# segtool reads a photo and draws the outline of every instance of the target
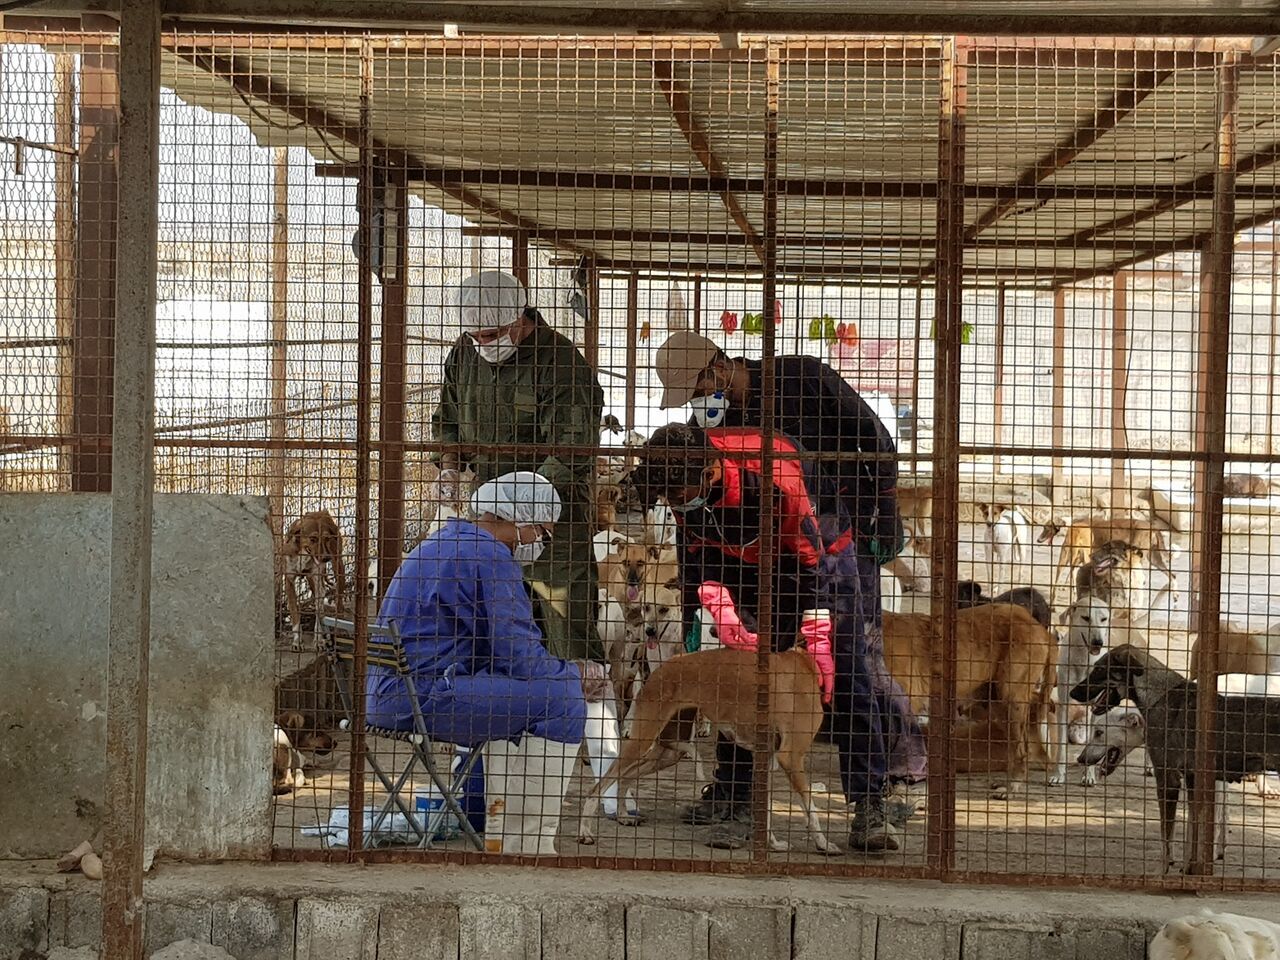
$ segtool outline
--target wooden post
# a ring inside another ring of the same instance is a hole
[[[1195,462],[1190,611],[1192,628],[1199,627],[1200,658],[1193,666],[1198,689],[1195,735],[1196,752],[1190,814],[1188,874],[1212,875],[1214,861],[1214,801],[1215,785],[1212,757],[1216,750],[1217,703],[1216,682],[1220,615],[1223,531],[1222,501],[1225,460],[1233,264],[1239,60],[1236,52],[1221,53],[1217,76],[1217,127],[1212,232],[1201,254],[1200,305],[1197,343],[1196,412],[1196,452],[1202,456]]]
[[[1116,272],[1113,289],[1112,358],[1110,378],[1112,389],[1110,432],[1112,450],[1128,447],[1126,424],[1128,367],[1127,344],[1128,284],[1132,275],[1124,270]],[[1127,510],[1133,501],[1127,480],[1126,459],[1112,453],[1110,485],[1113,511]]]
[[[625,416],[625,427],[629,430],[635,429],[636,405],[636,388],[638,341],[638,293],[639,277],[638,272],[633,271],[628,274],[626,318]]]
[[[913,365],[911,391],[911,411],[910,416],[912,440],[912,452],[911,471],[913,475],[919,473],[919,461],[918,456],[920,452],[919,433],[920,415],[919,417],[920,382],[919,365],[922,341],[925,333],[922,323],[922,285],[917,284],[915,291],[915,334],[913,342]]]
[[[1280,358],[1280,330],[1277,326],[1277,300],[1280,284],[1280,250],[1273,246],[1271,257],[1270,328],[1266,404],[1266,454],[1270,456],[1274,455],[1277,428],[1275,395],[1276,389],[1276,366]]]
[[[107,45],[96,51],[81,54],[78,162],[78,195],[76,207],[74,274],[75,325],[72,412],[72,490],[78,492],[110,491],[112,454],[110,444],[113,422],[113,377],[116,304],[117,163],[119,112],[118,53]]]
[[[963,291],[963,245],[968,46],[963,37],[944,39],[940,95],[937,220],[937,294],[935,316],[933,495],[934,535],[931,542],[931,615],[940,632],[942,654],[931,678],[929,748],[929,766],[932,773],[928,801],[929,832],[926,841],[926,860],[933,874],[945,878],[955,869],[955,825],[956,777],[953,760],[952,719],[956,711],[957,642],[955,597],[958,572],[958,535],[960,380]]]
[[[761,453],[761,479],[765,489],[772,489],[775,466],[774,436],[777,388],[776,377],[777,195],[780,66],[777,46],[769,45],[766,54],[763,170],[764,174],[762,247],[763,351],[761,373],[760,428],[764,438]],[[766,862],[769,855],[769,787],[774,737],[771,715],[769,672],[773,643],[772,628],[775,605],[774,584],[777,539],[774,497],[763,497],[759,520],[760,560],[757,581],[759,630],[752,765],[752,861]]]
[[[110,289],[93,291],[112,300],[113,336],[119,336],[119,351],[113,350],[112,382],[120,388],[112,413],[111,501],[106,748],[104,788],[101,955],[108,960],[140,960],[143,953],[143,873],[145,841],[154,475],[154,405],[160,117],[160,5],[158,0],[123,0],[120,11],[118,77],[106,84],[100,61],[94,68],[96,93],[118,95],[119,123],[111,119],[112,107],[97,101],[112,140],[111,152],[90,164],[98,172],[110,167],[111,204],[116,202],[115,143],[119,143],[118,226],[115,211],[96,210],[93,224],[109,228],[111,249],[117,258]]]
[[[71,436],[74,422],[76,293],[75,287],[76,219],[75,158],[70,151],[76,150],[75,129],[76,74],[74,55],[61,53],[54,56],[54,92],[53,143],[65,151],[53,154],[55,188],[54,201],[55,321],[58,341],[56,434],[65,438]],[[74,447],[62,445],[59,449],[57,472],[60,482],[65,478],[69,488],[75,460]]]
[[[526,230],[517,230],[512,237],[512,275],[516,277],[528,292],[530,284],[529,261],[529,236]]]
[[[1065,287],[1056,287],[1054,293],[1053,344],[1052,348],[1051,445],[1060,450],[1065,444],[1065,395],[1066,291]],[[1059,454],[1055,454],[1052,459],[1051,477],[1055,490],[1063,480],[1062,473],[1065,459]]]
[[[599,324],[601,272],[595,257],[588,259],[586,268],[587,288],[586,292],[587,302],[587,315],[584,322],[583,345],[584,357],[593,370],[598,372],[599,364]]]
[[[1004,388],[1006,321],[1006,286],[1002,283],[997,286],[993,401],[994,411],[994,443],[998,448],[1004,441]],[[998,454],[994,458],[994,472],[999,475],[1000,459]]]
[[[372,425],[373,255],[375,206],[378,196],[371,126],[371,108],[373,85],[373,60],[370,41],[364,39],[360,50],[359,165],[356,194],[358,230],[356,409],[354,572],[353,617],[355,638],[351,688],[353,716],[348,767],[350,831],[348,851],[354,853],[364,848],[364,811],[366,802],[365,763],[366,743],[364,725],[369,611],[364,588],[369,572],[372,445]]]
[[[386,185],[380,193],[384,221],[381,317],[382,341],[380,370],[378,508],[378,597],[384,597],[401,561],[404,547],[404,451],[407,357],[408,243],[408,182],[403,168],[390,171]]]
[[[289,280],[288,257],[288,148],[274,150],[273,217],[271,248],[272,283],[271,288],[270,409],[270,434],[272,445],[269,457],[268,486],[273,532],[276,542],[277,577],[281,575],[283,536],[288,520],[285,515],[284,493],[286,456],[284,446],[287,434],[285,417],[287,401],[288,377],[287,360],[289,331],[288,316]]]

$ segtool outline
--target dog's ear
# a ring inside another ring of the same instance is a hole
[[[287,730],[301,730],[305,725],[305,719],[301,713],[294,711],[283,713],[278,719],[278,723],[281,728]]]
[[[678,591],[680,587],[680,582],[678,577],[671,577],[663,584],[664,588],[669,590]]]
[[[1135,729],[1144,728],[1146,723],[1140,713],[1134,712],[1122,714],[1120,721],[1122,726]]]
[[[660,559],[662,551],[662,546],[658,545],[650,544],[647,549],[647,551],[649,558],[656,560]]]

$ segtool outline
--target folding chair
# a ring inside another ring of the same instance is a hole
[[[394,807],[398,809],[419,839],[418,845],[426,849],[451,814],[477,850],[484,850],[484,844],[464,813],[458,799],[481,753],[481,746],[471,749],[456,771],[439,771],[419,704],[416,687],[395,623],[385,627],[370,623],[366,664],[391,668],[403,684],[413,711],[413,729],[408,731],[394,730],[365,724],[365,735],[408,744],[413,752],[403,771],[393,781],[372,751],[366,753],[366,760],[388,793],[387,799],[373,819],[371,828],[364,833],[366,848]],[[343,728],[352,729],[356,721],[351,681],[354,675],[355,643],[353,622],[324,615],[319,620],[324,652],[331,664],[346,720]],[[400,794],[419,765],[425,769],[443,800],[440,809],[428,812],[423,823]]]

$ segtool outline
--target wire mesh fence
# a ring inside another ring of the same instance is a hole
[[[1235,41],[910,37],[584,38],[172,32],[164,36],[156,386],[156,489],[268,497],[276,541],[277,602],[273,825],[277,856],[468,859],[559,855],[556,862],[680,869],[1001,878],[1142,885],[1275,885],[1277,838],[1280,641],[1273,636],[1276,290],[1278,64]],[[116,97],[113,36],[6,31],[0,57],[4,328],[0,343],[0,490],[78,492],[110,488]]]

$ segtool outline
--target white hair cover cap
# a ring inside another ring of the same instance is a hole
[[[481,485],[471,496],[470,506],[476,517],[488,513],[517,524],[555,524],[561,515],[561,500],[553,484],[539,474],[528,471],[518,471],[503,475]]]
[[[514,322],[528,302],[525,288],[516,277],[503,271],[490,270],[474,274],[463,281],[457,289],[457,304],[459,308],[462,332],[468,333],[502,327]]]

